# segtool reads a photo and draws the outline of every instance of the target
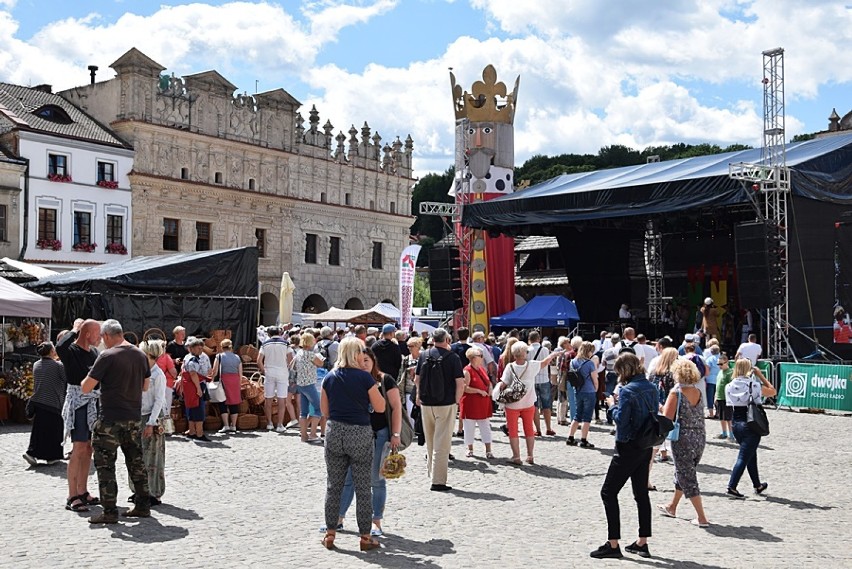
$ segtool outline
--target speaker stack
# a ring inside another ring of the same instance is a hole
[[[783,268],[786,262],[784,255],[784,247],[779,229],[776,225],[764,222],[754,222],[735,225],[735,244],[738,286],[740,306],[744,308],[768,308],[780,305],[784,302],[784,275]]]
[[[455,311],[463,306],[462,297],[459,248],[455,247],[437,247],[430,250],[429,256],[430,286],[432,309],[436,311]]]

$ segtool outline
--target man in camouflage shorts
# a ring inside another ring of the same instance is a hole
[[[103,513],[89,518],[91,524],[110,524],[118,522],[117,496],[118,490],[115,474],[115,464],[119,446],[124,454],[129,476],[136,490],[135,507],[123,514],[127,517],[150,517],[150,499],[147,480],[142,456],[140,420],[142,392],[148,389],[150,373],[147,356],[140,350],[125,340],[120,322],[111,319],[104,322],[101,328],[102,339],[107,349],[99,355],[82,385],[82,392],[87,393],[99,385],[101,390],[100,414],[93,433],[94,460],[98,476]]]

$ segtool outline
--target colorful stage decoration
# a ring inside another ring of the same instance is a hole
[[[457,203],[461,205],[488,200],[513,192],[514,144],[514,121],[520,77],[515,80],[513,91],[508,92],[505,84],[497,81],[497,72],[491,64],[483,69],[482,80],[473,83],[470,94],[456,83],[456,78],[451,71],[450,76],[456,123],[456,176],[453,191]],[[472,330],[488,331],[489,316],[503,314],[515,309],[514,266],[514,239],[506,236],[492,236],[481,230],[472,230],[459,225],[455,227],[462,261],[462,289],[464,301],[463,314],[467,315],[466,325]]]

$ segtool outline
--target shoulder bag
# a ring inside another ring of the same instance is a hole
[[[768,418],[762,405],[755,403],[751,388],[752,382],[749,382],[749,402],[747,408],[747,427],[760,436],[766,436],[770,434]]]
[[[219,366],[217,378],[215,378],[207,383],[207,390],[209,397],[209,401],[213,403],[222,403],[226,401],[226,394],[221,379],[221,359],[218,354],[215,359]]]
[[[653,448],[659,446],[665,441],[668,434],[673,428],[673,422],[664,415],[658,413],[658,404],[646,404],[647,416],[633,441],[639,447],[645,449]],[[647,398],[643,397],[643,402],[648,403]]]
[[[411,420],[404,403],[400,400],[401,409],[400,444],[397,449],[397,452],[401,452],[410,446],[413,440],[415,435]],[[393,435],[392,413],[392,409],[387,392],[384,387],[384,377],[379,386],[382,392],[386,402],[385,414],[389,431]]]
[[[522,382],[520,378],[516,373],[512,364],[508,364],[513,377],[511,384],[497,394],[496,401],[505,404],[514,403],[522,399],[526,394],[526,385]],[[523,376],[529,368],[525,367],[524,371],[520,374]],[[499,391],[499,385],[495,388]]]
[[[679,413],[681,398],[681,392],[679,389],[677,393],[678,399],[677,408],[672,430],[668,434],[666,438],[670,441],[678,441],[679,439],[680,428],[679,417]]]

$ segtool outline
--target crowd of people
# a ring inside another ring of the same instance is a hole
[[[378,549],[387,494],[381,461],[400,447],[402,426],[412,426],[419,443],[425,446],[432,492],[449,492],[448,475],[453,436],[463,437],[467,457],[474,457],[477,430],[487,460],[495,460],[491,419],[501,413],[512,456],[503,457],[510,466],[535,465],[535,440],[554,436],[561,426],[568,446],[595,449],[589,433],[592,422],[609,424],[616,450],[600,492],[608,525],[608,541],[590,555],[597,558],[621,557],[618,493],[630,479],[639,514],[638,538],[624,550],[642,556],[650,556],[647,540],[651,535],[650,473],[654,462],[674,461],[673,495],[669,502],[656,505],[661,516],[675,517],[683,496],[694,506],[694,525],[705,529],[711,523],[704,509],[697,473],[707,438],[706,418],[719,420],[719,439],[736,441],[740,448],[726,490],[732,498],[743,498],[738,482],[747,471],[755,493],[762,494],[769,486],[759,475],[757,457],[760,435],[748,427],[747,405],[775,395],[775,389],[756,366],[762,350],[753,334],[728,358],[712,333],[705,336],[686,335],[678,347],[668,335],[651,342],[632,328],[603,332],[591,342],[577,336],[550,341],[537,330],[513,330],[498,336],[459,328],[453,335],[442,327],[424,335],[405,332],[388,323],[379,329],[356,326],[343,329],[278,326],[267,328],[255,362],[264,377],[264,407],[267,431],[282,433],[297,426],[304,443],[323,443],[327,473],[323,546],[332,548],[354,496],[360,550]],[[88,519],[93,524],[118,522],[115,464],[118,447],[125,453],[133,507],[122,515],[145,518],[161,502],[166,486],[166,423],[174,400],[178,397],[189,425],[182,435],[201,444],[210,441],[203,429],[207,404],[218,404],[222,419],[221,437],[235,433],[239,414],[243,362],[227,339],[211,363],[201,338],[187,337],[183,327],[174,328],[172,341],[152,337],[135,346],[126,341],[118,321],[77,320],[72,329],[58,334],[56,347],[48,341],[37,348],[41,358],[34,366],[35,392],[29,406],[34,426],[25,459],[31,465],[62,460],[65,439],[73,443],[67,467],[67,510],[83,512],[98,504],[103,512]],[[658,412],[677,423],[678,436],[656,448],[645,445],[639,435]],[[89,468],[93,458],[98,476],[99,498],[88,491]],[[223,391],[212,399],[210,391]]]

